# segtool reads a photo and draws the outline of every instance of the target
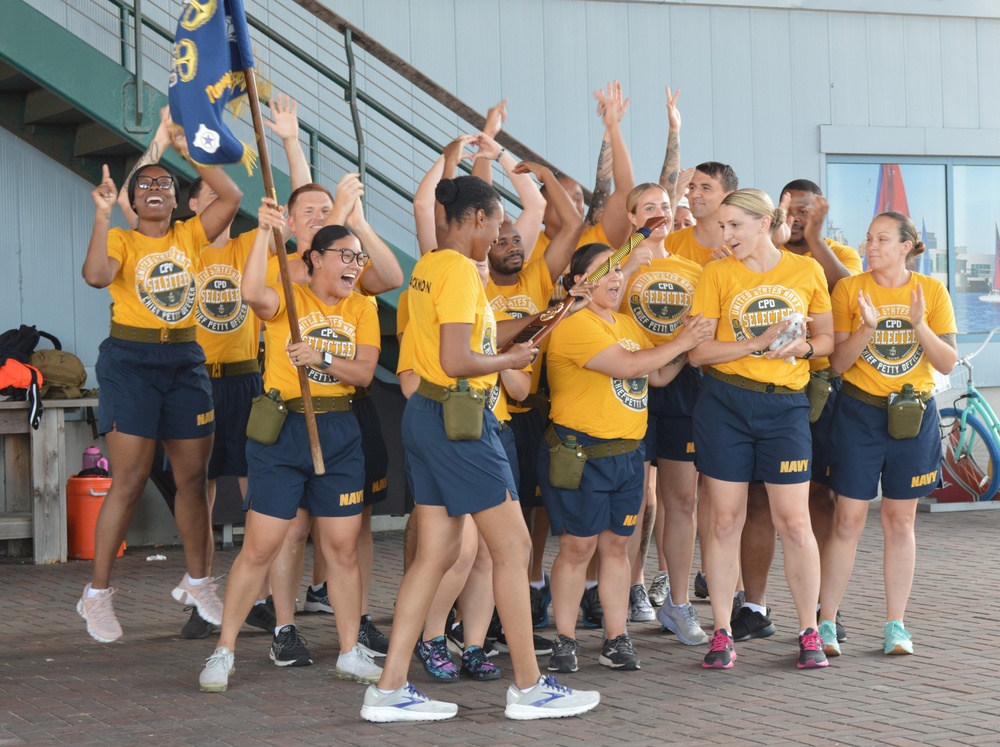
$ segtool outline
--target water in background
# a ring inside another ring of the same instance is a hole
[[[958,330],[960,334],[973,333],[986,333],[1000,325],[1000,303],[988,303],[979,300],[979,296],[986,294],[981,293],[952,293],[952,299],[955,310]]]

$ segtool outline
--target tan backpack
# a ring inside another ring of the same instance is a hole
[[[83,387],[87,377],[83,364],[77,356],[64,350],[50,349],[36,350],[31,357],[31,364],[43,374],[44,382],[41,388],[41,398],[56,399],[76,399],[84,396]]]

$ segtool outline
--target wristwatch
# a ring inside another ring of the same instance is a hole
[[[318,364],[318,368],[322,370],[327,370],[333,361],[333,355],[328,351],[322,353],[322,361]]]
[[[806,342],[809,348],[808,352],[800,357],[804,360],[809,360],[813,355],[814,351],[813,344]]]

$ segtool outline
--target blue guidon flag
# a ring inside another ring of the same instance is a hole
[[[223,110],[228,106],[235,115],[244,104],[247,86],[244,70],[254,66],[243,0],[185,0],[179,19],[175,38],[169,82],[169,103],[172,120],[184,129],[191,159],[200,165],[217,165],[241,162],[252,175],[257,156],[255,150],[235,137],[223,120]]]

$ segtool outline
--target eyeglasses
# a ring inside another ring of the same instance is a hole
[[[358,265],[361,267],[365,267],[370,260],[370,255],[364,252],[355,252],[350,249],[344,248],[342,249],[333,249],[330,251],[336,251],[340,253],[343,261],[345,264],[349,265],[356,260]]]
[[[141,176],[136,179],[136,187],[145,190],[150,189],[155,183],[158,188],[162,190],[168,190],[173,188],[174,184],[173,178],[169,176],[163,176],[154,178],[147,176]]]

